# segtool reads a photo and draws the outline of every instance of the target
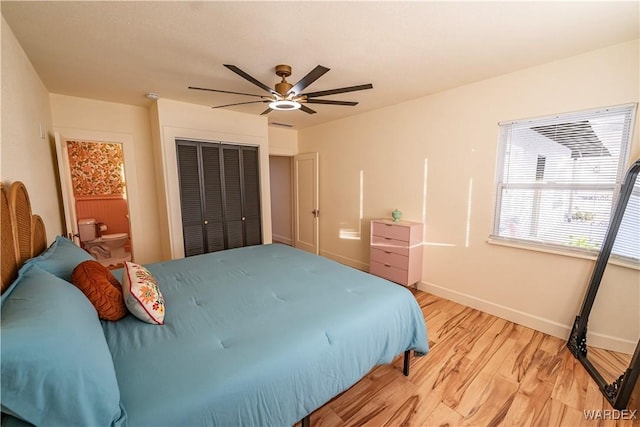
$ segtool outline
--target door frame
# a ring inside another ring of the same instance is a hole
[[[66,233],[76,245],[80,246],[79,237],[79,232],[75,210],[68,157],[66,149],[66,140],[79,140],[102,143],[120,143],[123,148],[125,176],[127,191],[127,198],[129,217],[131,249],[132,257],[143,244],[141,240],[143,219],[141,215],[142,210],[139,205],[135,151],[133,144],[134,139],[132,134],[126,133],[97,131],[73,128],[55,127],[54,133],[58,172],[63,202]]]

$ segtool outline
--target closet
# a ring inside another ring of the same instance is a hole
[[[257,147],[233,145],[224,143],[176,140],[179,183],[180,189],[185,256],[189,256],[250,245],[262,244],[259,177],[259,155]]]

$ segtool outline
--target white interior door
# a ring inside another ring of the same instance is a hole
[[[67,237],[71,239],[76,245],[80,246],[79,238],[75,236],[79,234],[75,209],[75,203],[71,181],[71,177],[69,164],[68,153],[66,149],[66,138],[62,137],[59,132],[55,132],[55,138],[56,150],[63,204]]]
[[[319,202],[318,179],[318,153],[307,153],[294,156],[294,209],[295,213],[294,244],[295,247],[315,254],[319,254]]]

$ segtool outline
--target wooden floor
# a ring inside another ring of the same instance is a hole
[[[419,291],[413,291],[426,319],[430,350],[427,356],[419,358],[412,357],[409,377],[402,376],[402,357],[397,358],[393,364],[377,367],[358,383],[316,411],[311,416],[311,427],[342,426],[530,426],[639,426],[639,421],[586,420],[584,410],[611,410],[596,384],[580,364],[566,348],[565,341],[453,302]]]

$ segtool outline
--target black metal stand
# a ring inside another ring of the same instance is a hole
[[[637,176],[640,172],[640,160],[636,160],[626,173],[616,206],[604,241],[596,262],[585,298],[582,305],[580,312],[576,317],[567,345],[574,357],[580,361],[590,375],[598,385],[603,394],[614,409],[622,410],[627,407],[632,392],[640,375],[640,340],[637,345],[629,367],[616,380],[609,384],[606,381],[587,357],[587,323],[605,270],[629,199],[633,191]]]

